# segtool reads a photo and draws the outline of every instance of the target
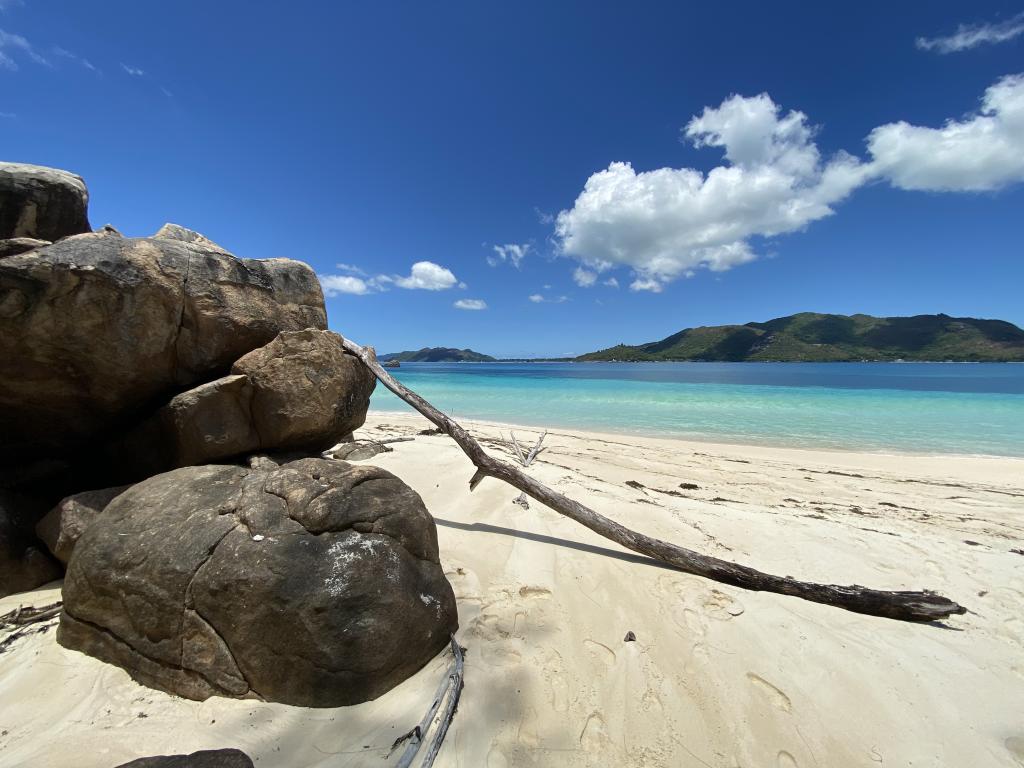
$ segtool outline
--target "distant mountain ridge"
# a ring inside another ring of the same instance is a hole
[[[383,362],[396,360],[400,362],[496,362],[496,358],[468,349],[461,349],[438,347],[425,348],[415,351],[406,351],[379,355],[378,359]]]
[[[876,317],[860,314],[850,316],[830,314],[801,313],[764,322],[752,322],[741,325],[706,326],[685,329],[662,340],[633,346],[623,344],[577,357],[577,361],[730,361],[830,362],[871,360],[1002,362],[1024,361],[1024,330],[1006,321],[951,317],[945,314],[904,317]]]

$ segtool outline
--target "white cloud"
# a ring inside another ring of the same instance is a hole
[[[575,283],[581,287],[588,287],[593,286],[597,279],[597,274],[581,266],[575,269],[572,276]]]
[[[631,283],[630,288],[633,292],[647,291],[655,293],[660,293],[663,289],[662,283],[657,280],[642,278],[638,278]]]
[[[412,265],[411,272],[408,277],[394,276],[385,280],[401,288],[408,289],[418,289],[435,291],[449,289],[460,283],[452,272],[446,268],[430,261],[420,261]]]
[[[528,297],[532,303],[563,303],[569,300],[569,296],[562,295],[555,297],[546,297],[541,294],[533,294]]]
[[[467,310],[482,310],[487,309],[487,305],[485,301],[478,299],[460,299],[454,302],[453,306],[458,309]]]
[[[615,288],[619,288],[619,283],[617,279],[613,276],[602,282],[604,285],[610,287]]]
[[[969,25],[960,24],[953,35],[930,38],[920,37],[915,41],[918,49],[933,50],[945,54],[971,49],[984,44],[996,44],[1012,40],[1024,33],[1024,12],[1004,21],[993,23],[989,22]]]
[[[704,174],[692,168],[663,168],[637,173],[629,163],[615,162],[589,178],[572,208],[558,213],[554,234],[560,252],[582,263],[573,275],[578,285],[592,285],[601,273],[618,265],[632,268],[632,291],[659,291],[668,281],[693,276],[700,267],[719,273],[758,258],[752,240],[795,232],[833,213],[835,206],[863,184],[882,179],[903,190],[987,191],[1024,181],[1024,74],[1004,77],[986,90],[979,113],[932,128],[897,122],[875,128],[866,139],[870,160],[865,162],[843,151],[824,161],[813,139],[814,133],[803,112],[783,112],[766,93],[753,97],[731,96],[716,108],[706,108],[688,123],[683,133],[697,147],[722,148],[726,162]]]
[[[348,275],[318,275],[320,281],[324,292],[325,296],[332,297],[343,294],[362,295],[369,293],[372,289],[370,285],[365,281],[360,278]]]
[[[335,268],[342,272],[352,274],[363,276],[368,275],[364,270],[355,265],[343,263],[336,263]]]
[[[784,114],[766,93],[753,97],[731,96],[717,108],[707,108],[687,125],[684,133],[696,147],[722,147],[728,164],[714,168],[706,175],[692,168],[663,168],[637,173],[629,163],[617,162],[590,177],[571,209],[560,212],[555,225],[560,250],[597,273],[616,265],[630,266],[635,274],[634,290],[651,290],[702,266],[719,272],[756,258],[748,239],[797,231],[833,212],[832,207],[866,179],[868,170],[855,158],[842,152],[823,164],[804,113],[793,111]]]
[[[61,58],[70,60],[93,72],[98,72],[97,68],[88,60],[79,56],[72,52],[59,46],[54,46],[50,49],[54,56]]]
[[[379,274],[370,278],[366,272],[357,266],[340,262],[334,266],[343,274],[319,276],[326,295],[333,296],[342,293],[360,295],[387,291],[392,286],[405,289],[415,289],[436,291],[448,289],[457,286],[466,289],[466,283],[460,283],[451,271],[444,267],[429,261],[423,261],[412,264],[409,276]]]
[[[868,149],[872,156],[874,170],[891,181],[894,186],[907,190],[958,191],[989,191],[1024,180],[1024,75],[1005,76],[985,91],[980,112],[960,120],[950,120],[940,128],[919,127],[901,121],[876,128],[868,136]]]
[[[6,32],[0,28],[0,68],[16,72],[19,68],[14,54],[26,55],[31,61],[44,66],[52,66],[48,60],[36,52],[30,42],[23,36]]]
[[[495,255],[487,257],[487,263],[493,267],[506,262],[510,262],[515,268],[519,269],[522,261],[530,250],[531,244],[506,244],[504,245],[494,245],[493,248]]]
[[[12,8],[16,7],[20,7],[24,5],[23,0],[0,0],[0,12],[4,12]]]
[[[126,64],[122,62],[120,65],[123,70],[128,74],[132,76],[144,76],[145,72],[140,68],[130,65]]]

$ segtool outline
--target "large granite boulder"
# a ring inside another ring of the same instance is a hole
[[[19,592],[27,591],[60,577],[62,568],[38,545],[33,533],[34,526],[45,509],[36,499],[0,490],[0,597]]]
[[[80,234],[90,230],[87,214],[88,194],[83,178],[66,171],[41,166],[4,162],[0,162],[0,239],[15,238],[34,238],[51,241],[71,235]]]
[[[376,698],[413,673],[443,648],[458,623],[454,596],[439,564],[435,524],[417,494],[396,477],[378,468],[320,459],[302,459],[279,465],[263,457],[253,467],[210,465],[177,469],[136,484],[112,501],[79,539],[64,583],[64,609],[57,637],[61,644],[124,667],[138,682],[193,699],[215,696],[254,697],[301,706],[340,706]]]
[[[66,566],[77,541],[88,527],[113,499],[125,491],[129,485],[109,488],[78,493],[63,499],[44,516],[35,526],[35,531],[40,540],[45,544],[53,556]]]
[[[331,447],[343,436],[363,425],[376,379],[360,360],[343,349],[341,337],[331,332],[308,329],[303,331],[282,333],[270,343],[241,357],[232,367],[232,374],[245,374],[253,386],[252,412],[255,427],[264,449],[321,451]]]
[[[259,452],[320,452],[363,425],[376,378],[356,357],[344,351],[341,337],[331,331],[311,329],[282,333],[269,344],[242,357],[232,368],[232,374],[210,381],[176,395],[157,412],[108,446],[111,462],[129,469],[130,476],[143,477],[179,467],[207,463]]]
[[[272,341],[281,331],[327,327],[322,291],[311,267],[288,259],[243,260],[202,242],[168,238],[126,238],[103,231],[69,237],[46,247],[0,259],[0,435],[0,463],[59,455],[115,431],[166,402],[174,394],[202,382],[225,375],[237,358]]]

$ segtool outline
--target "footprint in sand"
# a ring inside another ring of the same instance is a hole
[[[789,753],[785,751],[780,751],[777,756],[777,764],[778,768],[798,768],[798,764],[795,758]]]
[[[769,699],[773,706],[780,710],[788,713],[792,711],[791,699],[781,690],[763,678],[753,673],[747,672],[747,679],[759,690],[763,692]]]
[[[616,654],[607,646],[591,639],[585,639],[584,646],[589,653],[597,660],[603,662],[606,666],[610,666],[616,662]]]
[[[503,627],[505,620],[497,615],[493,614],[481,614],[470,623],[468,632],[482,641],[478,647],[482,658],[488,663],[497,666],[513,666],[521,662],[521,655],[519,651],[509,645],[512,638],[511,632]]]
[[[703,598],[703,604],[709,616],[717,620],[726,621],[736,617],[744,613],[744,606],[729,595],[717,589],[711,589],[710,594]]]
[[[588,717],[580,736],[580,744],[587,751],[593,753],[604,753],[610,745],[610,739],[607,733],[604,719],[599,713],[595,712]]]
[[[486,768],[507,768],[510,764],[501,747],[497,744],[492,744],[486,759]]]
[[[551,590],[537,586],[524,586],[519,589],[519,597],[528,598],[549,598],[551,595]]]
[[[557,712],[563,713],[568,711],[570,700],[570,694],[568,682],[561,673],[557,673],[552,678],[550,682],[552,709]]]

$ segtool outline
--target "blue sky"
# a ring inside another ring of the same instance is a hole
[[[0,0],[0,150],[1,159],[57,166],[82,174],[90,186],[92,225],[113,224],[129,236],[148,235],[169,220],[200,231],[242,257],[289,256],[307,261],[324,277],[331,328],[384,351],[450,344],[504,356],[562,355],[657,339],[688,326],[762,320],[803,310],[894,315],[932,312],[1002,318],[1024,325],[1024,77],[1024,18],[1018,3],[739,3],[456,2],[218,3],[63,2]]]

